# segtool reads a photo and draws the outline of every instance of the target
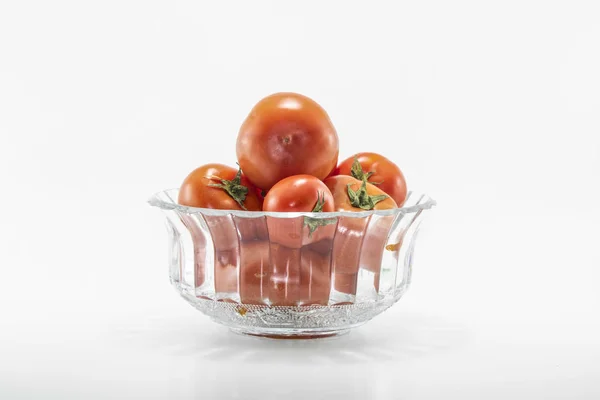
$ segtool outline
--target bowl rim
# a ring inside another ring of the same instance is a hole
[[[352,217],[361,218],[368,217],[372,215],[383,216],[414,213],[429,209],[437,205],[436,201],[425,194],[412,191],[408,192],[407,197],[414,195],[420,196],[418,203],[412,206],[381,210],[368,210],[356,212],[352,211],[334,212],[284,212],[262,211],[224,210],[186,206],[178,204],[171,194],[171,193],[180,191],[178,187],[157,192],[146,201],[152,206],[157,207],[165,211],[175,211],[186,214],[199,214],[211,216],[227,216],[231,215],[246,218],[259,218],[264,217],[289,218],[308,217],[317,219],[321,219],[343,217]],[[169,201],[164,200],[159,196],[164,195]]]

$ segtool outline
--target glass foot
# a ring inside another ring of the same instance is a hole
[[[350,329],[333,330],[323,331],[304,331],[282,330],[249,330],[237,328],[230,328],[231,331],[237,334],[248,336],[272,339],[286,339],[297,340],[320,339],[336,337],[342,336],[349,333]]]

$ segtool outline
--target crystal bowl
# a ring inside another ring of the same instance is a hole
[[[166,217],[169,242],[169,274],[172,285],[193,306],[216,321],[239,333],[276,338],[312,338],[332,336],[343,333],[366,322],[391,306],[402,297],[411,283],[412,265],[415,242],[424,211],[431,209],[437,203],[426,195],[410,192],[402,208],[359,212],[306,213],[256,212],[207,209],[182,206],[177,203],[178,189],[158,192],[148,200],[150,204],[161,209]]]

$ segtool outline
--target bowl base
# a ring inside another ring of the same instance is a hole
[[[286,340],[306,340],[332,338],[345,335],[349,333],[351,329],[345,329],[322,331],[283,331],[267,330],[263,331],[253,330],[249,330],[238,328],[230,328],[231,331],[237,334],[248,336],[270,339]]]
[[[341,305],[321,306],[273,306],[245,304],[204,299],[181,291],[181,295],[192,305],[216,322],[229,328],[234,332],[250,336],[278,339],[309,339],[328,338],[341,335],[365,323],[391,306],[401,297],[400,293],[397,297],[389,296],[382,296],[374,301],[363,300],[358,303]]]

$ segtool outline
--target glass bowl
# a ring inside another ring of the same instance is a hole
[[[414,245],[424,212],[436,204],[434,200],[423,194],[410,192],[402,208],[387,210],[356,212],[310,213],[257,212],[207,209],[182,206],[177,203],[178,189],[158,192],[148,200],[150,204],[161,209],[165,214],[169,240],[169,274],[171,282],[184,299],[217,322],[239,333],[276,338],[311,338],[332,336],[346,332],[378,315],[398,301],[407,290],[411,280]]]

